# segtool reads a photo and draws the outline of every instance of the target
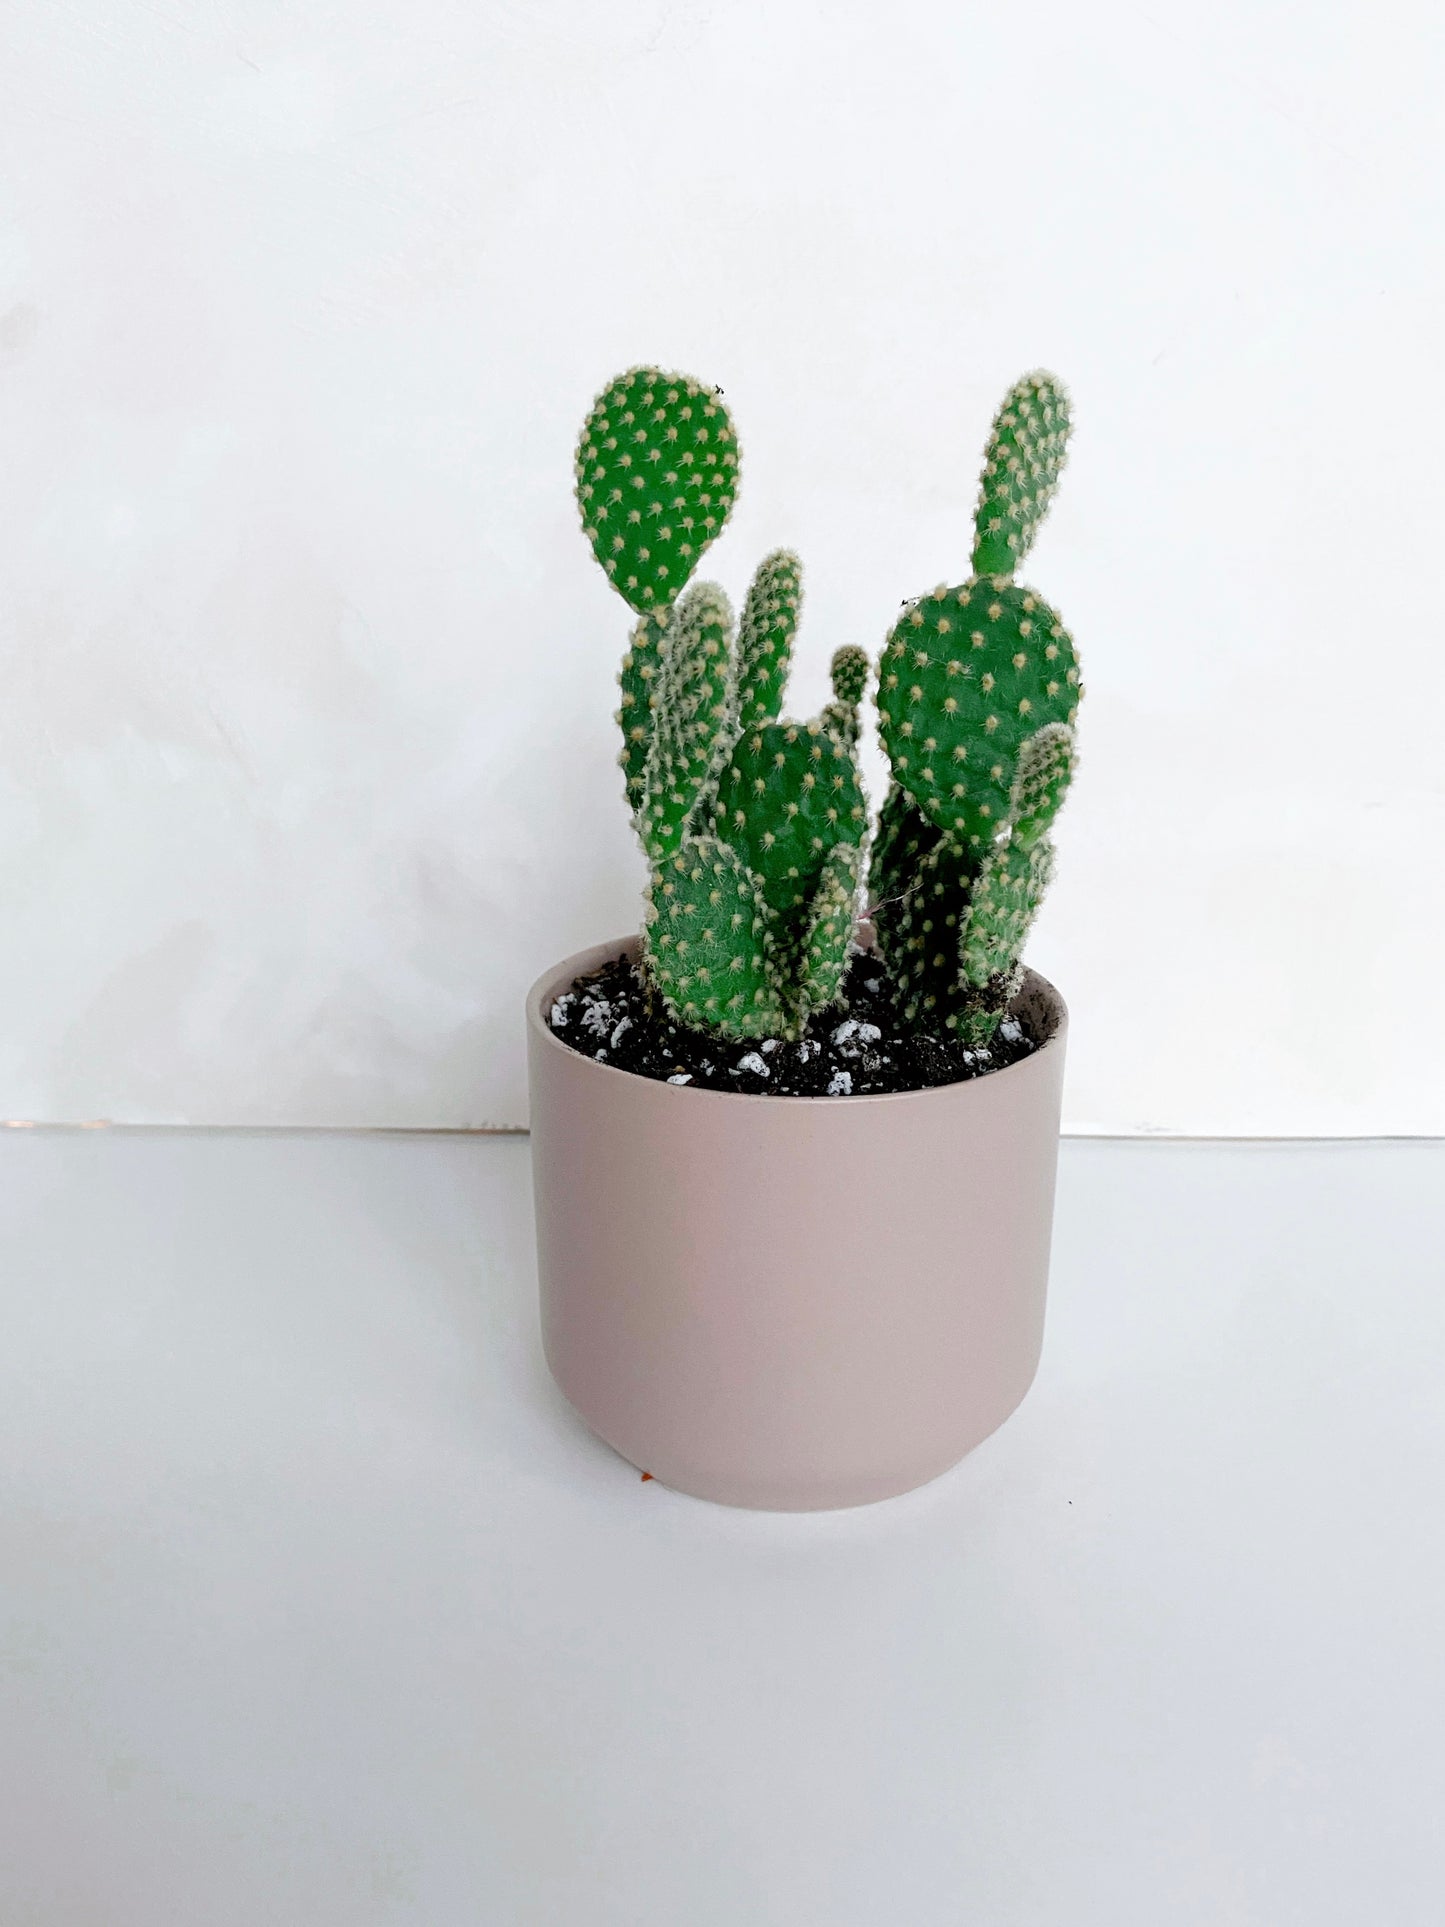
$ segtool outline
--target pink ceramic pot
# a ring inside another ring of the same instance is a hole
[[[1029,1388],[1041,1352],[1067,1023],[1062,998],[1031,972],[1016,1004],[1049,1040],[1033,1057],[975,1081],[902,1095],[795,1098],[712,1092],[645,1079],[580,1056],[551,1033],[545,1021],[553,997],[636,941],[619,940],[567,959],[533,985],[527,1004],[534,1182],[544,1347],[555,1381],[588,1425],[634,1465],[678,1490],[731,1505],[796,1510],[858,1505],[904,1492],[945,1471],[1007,1419]]]

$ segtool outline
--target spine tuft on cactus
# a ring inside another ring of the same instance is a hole
[[[1053,869],[1054,853],[1047,833],[1074,775],[1074,721],[1082,691],[1077,651],[1059,616],[1037,592],[1012,580],[1057,486],[1071,426],[1067,398],[1056,378],[1038,372],[1013,385],[995,420],[985,459],[971,576],[959,586],[942,585],[905,606],[882,652],[877,696],[880,730],[895,782],[883,809],[871,882],[880,946],[902,992],[909,1020],[942,1024],[975,1044],[988,1042],[1018,986],[1022,947]]]

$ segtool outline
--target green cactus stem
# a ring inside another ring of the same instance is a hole
[[[585,534],[613,584],[635,610],[665,609],[677,599],[705,550],[721,532],[737,492],[739,457],[732,420],[720,394],[689,377],[640,366],[615,379],[598,397],[584,425],[576,453],[576,492]]]
[[[1009,392],[994,421],[986,452],[975,523],[974,574],[985,577],[1011,576],[1029,552],[1037,528],[1052,499],[1066,455],[1071,423],[1068,396],[1056,378],[1042,371],[1023,377]]]

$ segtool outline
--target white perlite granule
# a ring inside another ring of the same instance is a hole
[[[849,1071],[840,1069],[834,1073],[828,1085],[826,1094],[835,1096],[852,1094],[852,1077]]]
[[[735,1067],[734,1075],[747,1071],[767,1078],[770,1074],[769,1066],[759,1052],[753,1051],[745,1054]]]
[[[600,1036],[610,1031],[614,1022],[611,1003],[605,999],[586,1004],[582,1014],[582,1022],[584,1027],[595,1035]]]
[[[665,1081],[671,1085],[686,1085],[691,1083],[692,1077],[690,1073],[680,1073],[669,1076]]]
[[[618,1022],[612,1031],[610,1039],[610,1044],[613,1049],[617,1047],[619,1039],[632,1024],[632,1019],[625,1014]]]
[[[551,1008],[549,1019],[550,1027],[556,1030],[566,1027],[569,1020],[571,1007],[575,999],[575,993],[569,991],[556,999]]]

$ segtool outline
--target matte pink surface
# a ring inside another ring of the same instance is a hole
[[[1033,1057],[980,1079],[924,1092],[842,1098],[787,1098],[711,1092],[645,1079],[580,1056],[551,1033],[544,1019],[556,994],[636,942],[622,939],[570,958],[534,984],[527,1005],[534,1180],[544,1348],[554,1378],[583,1419],[624,1457],[672,1487],[716,1501],[759,1508],[810,1509],[870,1503],[920,1485],[953,1465],[1012,1413],[1034,1378],[1043,1332],[1066,1030],[1063,1000],[1032,972],[1018,1002],[1051,1038]]]

